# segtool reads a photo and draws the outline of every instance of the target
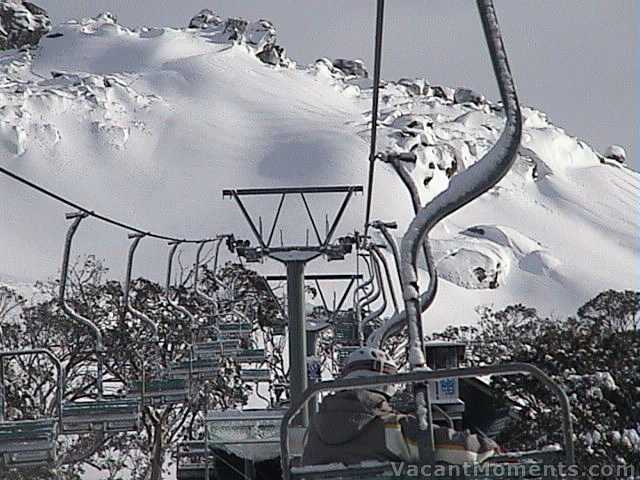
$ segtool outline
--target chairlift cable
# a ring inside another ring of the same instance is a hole
[[[369,160],[369,166],[367,192],[367,199],[364,231],[366,236],[369,227],[374,179],[376,155],[377,139],[377,127],[379,103],[379,94],[381,67],[384,9],[384,0],[377,0],[376,28],[375,41],[373,92],[371,118],[371,134]]]
[[[1,166],[0,167],[0,172],[16,181],[49,197],[74,209],[84,213],[89,216],[104,222],[129,231],[145,235],[147,237],[173,242],[186,243],[199,243],[208,239],[186,239],[176,238],[169,236],[146,231],[134,226],[130,225],[95,212],[72,201],[21,176]]]

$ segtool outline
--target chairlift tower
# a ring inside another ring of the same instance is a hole
[[[279,261],[286,266],[289,332],[290,389],[292,402],[297,403],[308,386],[307,371],[307,349],[305,317],[305,295],[304,291],[305,269],[307,263],[323,255],[330,261],[344,259],[345,255],[351,252],[355,241],[353,237],[343,237],[332,243],[337,228],[354,193],[363,193],[363,187],[358,185],[343,186],[294,187],[282,188],[248,189],[229,189],[223,191],[223,198],[230,198],[234,199],[253,233],[258,245],[252,248],[249,241],[235,241],[238,254],[250,262],[257,262],[266,257]],[[315,245],[283,245],[276,247],[271,245],[285,199],[291,195],[300,196],[317,241]],[[329,225],[324,238],[320,235],[316,221],[309,207],[307,196],[313,194],[343,194],[344,198],[333,220]],[[280,199],[268,237],[264,238],[261,220],[259,228],[242,201],[241,197],[279,195]],[[297,426],[307,427],[309,422],[308,408],[304,407],[294,422]]]

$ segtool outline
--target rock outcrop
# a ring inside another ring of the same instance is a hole
[[[276,29],[271,21],[263,19],[252,22],[240,17],[223,18],[211,9],[203,9],[189,21],[189,28],[199,29],[211,35],[211,41],[220,42],[230,42],[234,44],[242,44],[248,46],[263,63],[274,66],[289,67],[293,62],[287,57],[285,48],[276,43],[277,35]]]
[[[0,50],[19,48],[26,46],[36,46],[42,37],[51,31],[51,21],[46,11],[32,3],[20,0],[2,0],[0,3]]]
[[[368,72],[366,69],[362,60],[335,59],[333,62],[333,67],[339,70],[345,74],[345,76],[353,78],[368,78]]]

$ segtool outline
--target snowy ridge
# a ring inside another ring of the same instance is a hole
[[[101,212],[150,229],[191,237],[231,230],[243,238],[252,238],[233,204],[219,199],[222,188],[366,183],[370,93],[365,80],[342,70],[325,58],[303,68],[280,52],[275,65],[258,56],[276,42],[276,29],[267,21],[230,23],[217,15],[202,12],[192,20],[192,28],[124,28],[110,14],[61,24],[32,51],[10,51],[0,54],[0,164]],[[526,303],[550,314],[572,314],[577,306],[603,289],[638,289],[637,271],[640,176],[617,161],[608,161],[586,144],[551,123],[542,112],[525,107],[523,141],[514,167],[497,187],[438,226],[431,237],[442,283],[435,305],[429,312],[428,329],[473,321],[476,305]],[[421,78],[386,82],[381,94],[379,150],[413,151],[419,159],[411,171],[425,203],[447,187],[451,178],[477,161],[496,142],[504,122],[502,107],[471,91],[437,86]],[[63,208],[0,177],[3,207],[0,211],[0,273],[22,278],[40,278],[56,273],[64,233]],[[408,195],[390,167],[378,166],[372,218],[399,221],[401,235],[412,216]],[[119,276],[127,245],[125,234],[93,223],[79,234],[79,249],[103,257]],[[305,211],[291,207],[283,212],[286,241],[304,238]],[[162,248],[151,246],[141,258],[141,274],[158,275],[164,262]],[[361,197],[347,214],[340,234],[361,226],[363,203]],[[348,265],[317,261],[312,270],[336,272]],[[271,204],[252,205],[268,224],[273,214]],[[318,206],[317,214],[332,213],[333,203]]]

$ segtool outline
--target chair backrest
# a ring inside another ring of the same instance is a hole
[[[261,410],[236,410],[214,411],[209,413],[206,419],[208,427],[210,445],[222,445],[229,444],[233,445],[246,444],[263,444],[267,443],[277,445],[279,441],[280,426],[285,413],[284,409],[265,409]]]
[[[244,349],[246,350],[241,350],[233,356],[237,362],[242,363],[258,363],[264,361],[266,358],[266,353],[264,349]]]
[[[111,433],[136,431],[139,427],[140,415],[140,406],[137,399],[125,398],[123,399],[107,399],[89,402],[68,402],[63,405],[63,422],[62,429],[63,433],[85,433],[99,431],[103,431]]]
[[[164,406],[187,402],[189,399],[189,386],[185,378],[173,378],[169,379],[155,379],[145,382],[145,388],[143,393],[142,388],[142,381],[130,382],[127,398],[131,398],[141,402],[144,396],[144,406]]]
[[[241,349],[241,340],[236,338],[222,340],[220,339],[209,342],[198,343],[193,346],[193,350],[196,357],[201,358],[219,357],[223,355],[228,356],[236,355]]]
[[[243,381],[252,382],[269,382],[271,379],[271,370],[267,369],[242,369],[240,372],[240,376]]]
[[[200,358],[192,360],[187,360],[174,363],[169,367],[169,374],[175,377],[183,378],[189,376],[190,374],[197,375],[209,373],[217,375],[217,373],[221,365],[220,359],[211,357],[212,358]]]

